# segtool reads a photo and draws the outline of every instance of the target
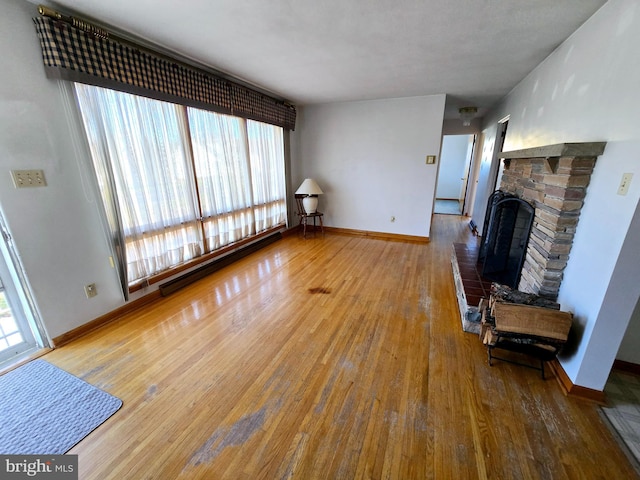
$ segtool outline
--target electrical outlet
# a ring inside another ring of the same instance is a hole
[[[89,298],[95,297],[97,294],[97,290],[96,285],[97,284],[94,283],[87,285],[84,288],[86,297]]]
[[[11,173],[13,181],[15,188],[36,187],[42,187],[47,185],[45,179],[43,170],[12,170]]]
[[[633,175],[633,173],[624,173],[618,190],[617,193],[619,195],[626,195],[628,191],[630,183],[632,179]]]

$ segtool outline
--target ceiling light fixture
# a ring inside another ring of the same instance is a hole
[[[463,122],[463,126],[470,126],[471,124],[472,119],[476,117],[477,112],[477,108],[475,107],[461,107],[463,108],[459,108],[459,113],[461,118]]]

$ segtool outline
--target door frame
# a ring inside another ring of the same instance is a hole
[[[474,231],[480,235],[484,234],[481,230],[483,225],[488,200],[490,195],[495,191],[500,171],[500,166],[501,162],[499,156],[504,145],[509,120],[509,116],[502,119],[495,124],[495,136],[492,144],[487,142],[487,136],[483,134],[483,140],[482,151],[477,159],[477,169],[474,175],[475,187],[474,191],[473,210],[471,213]],[[482,168],[484,162],[490,162],[486,175],[481,178]],[[484,183],[480,184],[480,179],[484,179]],[[491,134],[489,134],[489,141],[491,141]]]
[[[460,209],[461,215],[464,215],[465,213],[466,198],[469,187],[470,176],[471,168],[477,145],[478,141],[478,135],[473,133],[473,138],[470,152],[467,160],[465,176],[464,175],[461,194],[459,201],[460,201]]]
[[[10,348],[0,354],[0,365],[10,363],[27,355],[51,346],[52,342],[47,333],[34,300],[24,271],[4,217],[0,210],[0,275],[9,307],[23,337],[24,341],[19,348]]]

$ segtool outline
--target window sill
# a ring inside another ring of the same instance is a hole
[[[135,292],[154,284],[158,283],[194,267],[199,266],[222,257],[229,253],[272,234],[285,229],[286,225],[284,223],[263,231],[259,233],[220,248],[158,274],[146,278],[129,285],[129,293]]]

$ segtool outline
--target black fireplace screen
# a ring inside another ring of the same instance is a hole
[[[483,234],[478,261],[482,266],[482,277],[506,285],[512,288],[517,288],[526,253],[527,246],[534,217],[534,208],[528,203],[511,194],[498,190],[489,197],[484,223]]]

